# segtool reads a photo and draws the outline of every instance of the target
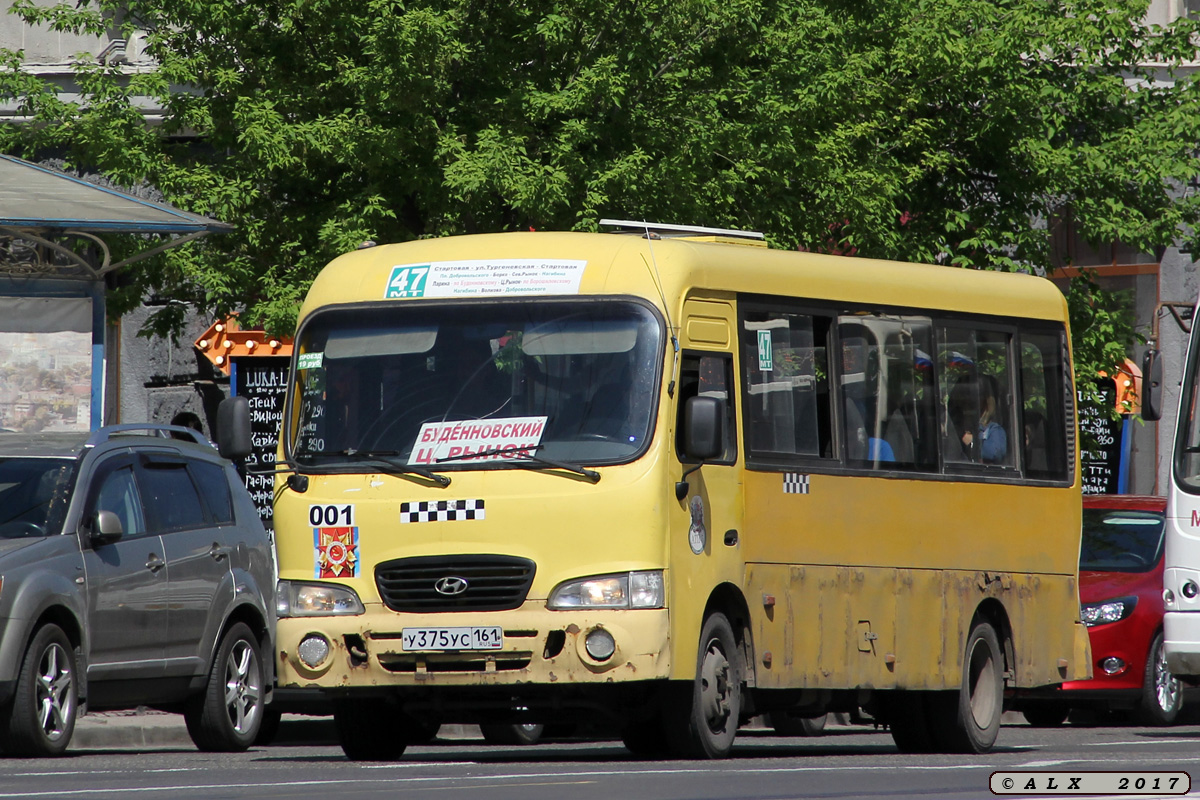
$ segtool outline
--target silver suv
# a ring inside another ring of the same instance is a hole
[[[232,464],[199,434],[186,428],[120,424],[88,434],[0,434],[0,751],[8,755],[59,755],[67,748],[78,716],[85,711],[145,706],[183,712],[192,739],[202,751],[243,750],[255,741],[273,683],[274,564],[272,547],[254,506]],[[247,430],[222,443],[222,454],[239,456],[249,449]]]

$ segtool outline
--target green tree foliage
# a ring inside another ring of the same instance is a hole
[[[0,129],[0,149],[25,154],[61,152],[127,186],[149,181],[176,205],[238,225],[234,234],[209,237],[128,272],[125,298],[134,303],[148,290],[190,299],[213,311],[244,308],[250,321],[287,332],[309,282],[327,260],[368,240],[385,242],[466,232],[533,228],[590,230],[604,215],[763,230],[773,244],[992,269],[1048,269],[1053,257],[1044,222],[1068,206],[1085,237],[1148,249],[1178,241],[1197,219],[1195,145],[1200,139],[1197,84],[1174,69],[1196,58],[1196,24],[1186,19],[1164,29],[1143,23],[1148,0],[530,0],[81,0],[48,8],[14,0],[10,9],[25,19],[65,30],[143,29],[159,70],[131,76],[91,60],[78,63],[80,102],[66,102],[19,68],[20,53],[1,52],[0,90],[36,123]],[[1131,327],[1106,311],[1104,294],[1088,283],[1074,291],[1076,340],[1081,375],[1110,367],[1133,337]],[[168,110],[162,125],[145,126],[134,97],[158,97]]]

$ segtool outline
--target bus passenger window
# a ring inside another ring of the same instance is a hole
[[[924,317],[852,315],[839,317],[839,335],[842,351],[841,379],[844,437],[847,459],[873,469],[932,470],[937,466],[937,435],[932,364],[932,322]]]
[[[1021,333],[1020,338],[1021,378],[1022,442],[1026,477],[1059,480],[1068,479],[1068,453],[1073,451],[1073,443],[1068,446],[1066,417],[1064,411],[1066,399],[1070,394],[1070,388],[1064,385],[1063,359],[1065,348],[1062,335],[1057,333]]]
[[[748,310],[742,324],[744,382],[746,387],[747,446],[751,452],[767,457],[832,457],[832,445],[827,341],[832,318],[791,312]]]
[[[938,374],[943,413],[941,428],[943,458],[948,463],[976,463],[994,466],[1016,466],[1016,454],[1020,440],[1014,428],[1013,400],[1009,348],[1009,333],[946,326],[940,329]]]

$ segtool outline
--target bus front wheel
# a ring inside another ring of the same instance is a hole
[[[664,711],[663,720],[665,733],[671,751],[679,757],[715,759],[729,756],[740,723],[743,683],[745,671],[741,651],[729,621],[724,614],[715,613],[706,618],[701,631],[696,677],[690,686],[675,687]]]
[[[977,622],[969,634],[964,653],[962,684],[957,691],[933,693],[930,697],[930,713],[933,734],[943,752],[964,753],[984,753],[992,749],[998,735],[1003,708],[1004,664],[998,637],[992,625],[986,622]]]
[[[397,711],[391,704],[372,698],[339,699],[334,705],[334,720],[339,742],[345,754],[350,760],[365,761],[386,761],[398,759],[406,750],[407,739],[397,731]]]

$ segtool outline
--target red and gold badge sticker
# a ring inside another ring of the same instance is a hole
[[[345,578],[359,576],[358,527],[314,527],[315,553],[315,578]]]

